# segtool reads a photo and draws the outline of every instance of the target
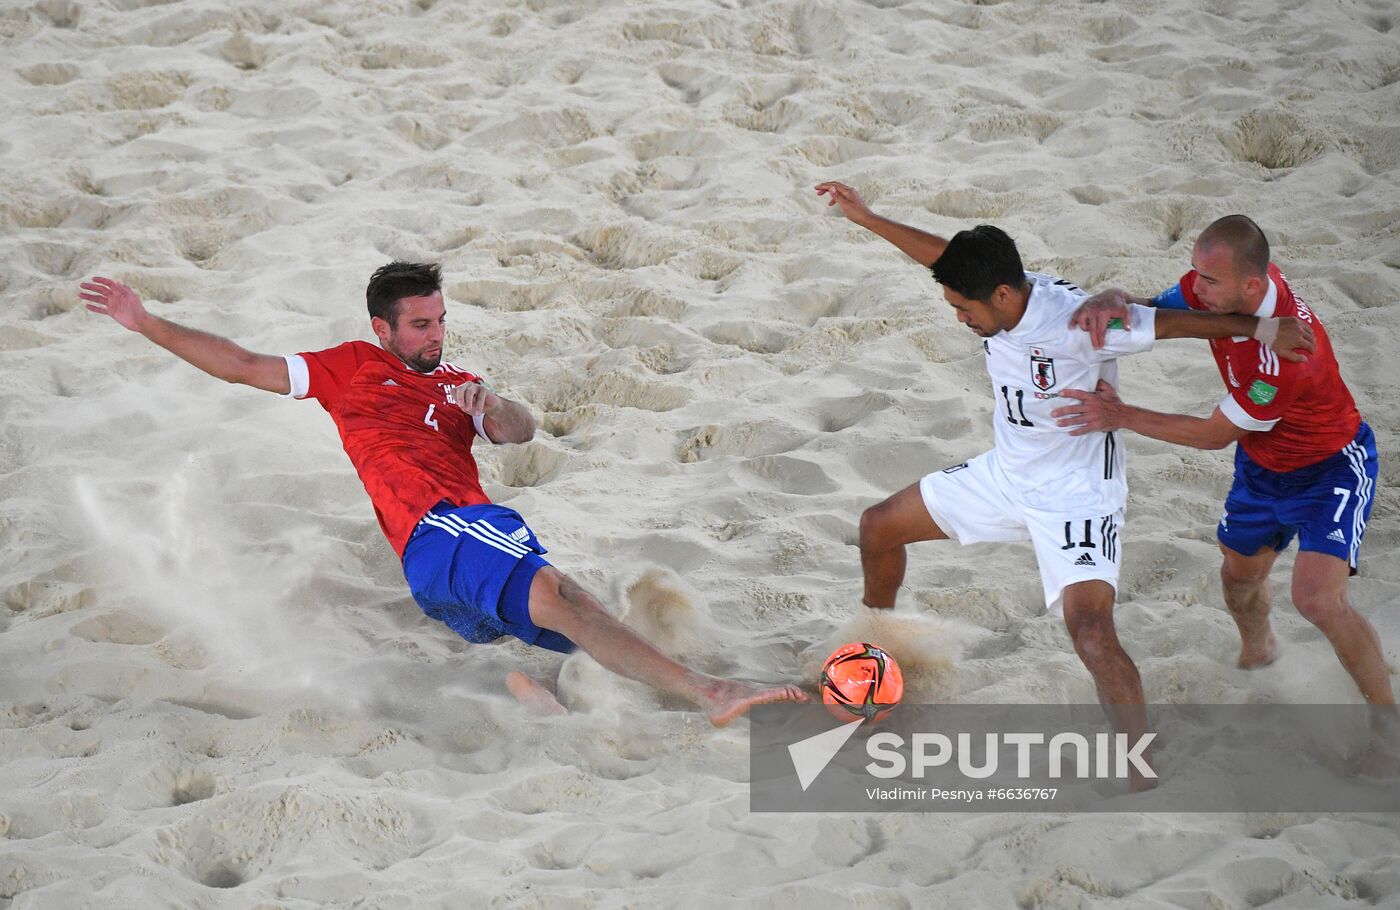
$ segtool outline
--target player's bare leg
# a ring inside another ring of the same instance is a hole
[[[1350,606],[1345,592],[1350,569],[1345,561],[1329,554],[1304,551],[1298,554],[1293,573],[1292,594],[1295,607],[1327,637],[1343,666],[1353,678],[1367,702],[1373,704],[1395,704],[1395,697],[1391,684],[1389,671],[1382,654],[1379,637],[1370,623]]]
[[[1269,573],[1277,557],[1277,552],[1270,547],[1265,547],[1253,556],[1246,556],[1221,545],[1224,556],[1221,572],[1223,594],[1226,605],[1236,623],[1241,635],[1241,650],[1237,665],[1244,670],[1270,665],[1278,657],[1278,645],[1270,624],[1271,597]]]
[[[1357,768],[1358,773],[1372,777],[1389,778],[1400,778],[1400,711],[1395,704],[1378,704],[1372,706],[1370,743]]]
[[[566,715],[567,710],[542,683],[519,671],[512,671],[505,677],[505,684],[511,695],[532,713],[548,716]]]
[[[1354,681],[1368,704],[1383,707],[1374,714],[1372,747],[1362,766],[1365,773],[1394,775],[1400,772],[1400,744],[1394,711],[1384,709],[1396,703],[1388,669],[1375,628],[1349,604],[1346,591],[1350,570],[1346,561],[1329,554],[1302,550],[1296,560],[1292,581],[1292,594],[1295,607],[1327,637],[1340,661]]]
[[[1062,593],[1065,622],[1077,653],[1094,680],[1099,699],[1115,731],[1126,734],[1131,744],[1147,733],[1147,720],[1144,695],[1138,670],[1118,639],[1113,621],[1114,587],[1104,580],[1089,580],[1067,586]],[[1130,779],[1130,790],[1137,792],[1155,787],[1155,779],[1142,777],[1133,767]],[[1143,755],[1145,763],[1151,766],[1151,753],[1148,749]]]
[[[673,660],[625,624],[612,617],[594,597],[556,569],[547,566],[537,573],[530,588],[529,611],[533,623],[566,636],[608,670],[688,700],[704,711],[715,726],[725,726],[757,704],[806,700],[807,696],[795,685],[765,686],[722,679],[698,672]]]
[[[916,541],[947,539],[948,535],[933,521],[923,500],[919,484],[915,483],[878,504],[865,510],[860,519],[859,544],[864,580],[864,604],[876,608],[892,608],[904,578],[907,560],[905,546]]]

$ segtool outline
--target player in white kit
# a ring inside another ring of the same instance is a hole
[[[953,538],[962,543],[1030,540],[1036,553],[1047,608],[1063,615],[1071,638],[1116,729],[1135,737],[1145,731],[1144,697],[1138,670],[1118,640],[1112,616],[1121,555],[1119,543],[1127,494],[1124,451],[1114,432],[1072,436],[1051,417],[1063,389],[1093,390],[1101,379],[1116,384],[1117,356],[1151,349],[1156,337],[1155,312],[1150,307],[1130,306],[1128,317],[1098,350],[1068,321],[1087,294],[1065,280],[1025,271],[1013,240],[998,228],[983,224],[947,240],[874,214],[850,186],[828,181],[815,187],[851,220],[877,234],[932,271],[961,322],[982,337],[994,400],[994,448],[964,463],[931,474],[862,513],[860,543],[867,607],[892,608],[905,571],[907,543]],[[1219,318],[1209,324],[1222,337],[1253,334],[1257,319]]]

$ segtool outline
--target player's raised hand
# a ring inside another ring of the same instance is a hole
[[[1097,350],[1102,348],[1106,341],[1106,335],[1109,324],[1113,319],[1120,319],[1126,326],[1129,315],[1129,299],[1127,294],[1119,289],[1109,289],[1087,298],[1071,316],[1070,327],[1080,329],[1090,334],[1092,347]]]
[[[452,401],[465,412],[474,417],[483,417],[496,411],[500,407],[501,399],[482,384],[475,382],[467,382],[455,387],[452,391]]]
[[[1314,332],[1306,321],[1295,317],[1282,317],[1277,319],[1278,327],[1276,336],[1268,346],[1283,359],[1294,362],[1304,362],[1316,348]]]
[[[118,281],[96,275],[88,282],[81,283],[79,297],[87,302],[86,307],[89,311],[108,316],[127,329],[139,332],[148,315],[138,295],[128,286]]]
[[[859,224],[873,214],[860,195],[853,187],[840,182],[828,181],[816,185],[815,190],[819,196],[824,195],[828,197],[828,206],[837,205],[847,219]]]
[[[1113,386],[1104,380],[1099,380],[1093,393],[1074,389],[1062,389],[1059,397],[1074,399],[1076,403],[1052,410],[1051,416],[1057,418],[1057,426],[1071,428],[1070,436],[1078,436],[1093,432],[1113,431],[1124,426],[1127,406],[1122,402]]]

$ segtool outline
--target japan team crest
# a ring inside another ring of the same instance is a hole
[[[1031,380],[1036,387],[1043,391],[1048,391],[1056,383],[1053,358],[1042,356],[1034,352],[1030,357]]]

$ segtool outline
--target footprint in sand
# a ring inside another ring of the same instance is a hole
[[[630,151],[639,161],[646,162],[658,158],[674,156],[690,158],[722,155],[728,150],[728,143],[718,134],[708,131],[687,129],[659,131],[643,135],[629,142]]]
[[[777,324],[750,320],[741,322],[723,322],[712,325],[702,331],[703,336],[716,343],[733,346],[751,353],[762,354],[775,354],[787,350],[799,336],[796,331]]]
[[[840,487],[820,464],[786,455],[771,455],[746,460],[736,467],[736,482],[743,484],[745,479],[750,482],[746,485],[753,486],[755,481],[759,487],[779,492],[798,495],[817,496],[836,492]]]
[[[679,251],[680,245],[676,240],[656,230],[656,226],[639,221],[591,228],[579,232],[569,239],[582,250],[594,265],[606,270],[625,270],[642,268],[666,263]]]
[[[1176,197],[1151,201],[1142,206],[1141,213],[1149,228],[1162,235],[1165,247],[1170,247],[1185,238],[1193,240],[1196,234],[1209,223],[1210,218],[1204,203],[1200,199]]]
[[[131,645],[148,645],[160,640],[167,634],[165,629],[141,617],[129,613],[113,611],[85,620],[73,626],[70,631],[73,636],[92,642]]]
[[[75,0],[42,0],[34,7],[40,12],[56,27],[64,29],[76,28],[81,18],[82,8]]]
[[[568,454],[557,451],[538,441],[510,447],[501,458],[497,481],[506,486],[517,488],[541,486],[560,476],[568,473],[570,460]]]
[[[594,376],[574,376],[542,382],[530,389],[526,397],[536,408],[545,411],[565,411],[588,404],[599,404],[653,411],[669,411],[681,407],[689,401],[691,393],[683,386],[657,382],[625,372],[614,371]]]
[[[656,71],[658,76],[667,87],[679,93],[683,101],[688,104],[697,104],[715,91],[729,84],[730,79],[726,76],[701,67],[673,62],[666,62],[658,65]]]
[[[1333,141],[1327,134],[1310,126],[1291,113],[1277,110],[1256,110],[1248,113],[1235,122],[1233,132],[1222,139],[1224,146],[1239,161],[1257,164],[1271,170],[1290,169],[1308,163],[1333,146]]]
[[[17,74],[29,84],[39,86],[54,86],[66,84],[77,78],[80,70],[74,65],[65,63],[41,63],[16,70]]]
[[[871,414],[890,408],[895,404],[894,399],[886,393],[875,391],[869,391],[854,396],[821,400],[812,410],[820,430],[827,433],[839,432],[856,425]]]

